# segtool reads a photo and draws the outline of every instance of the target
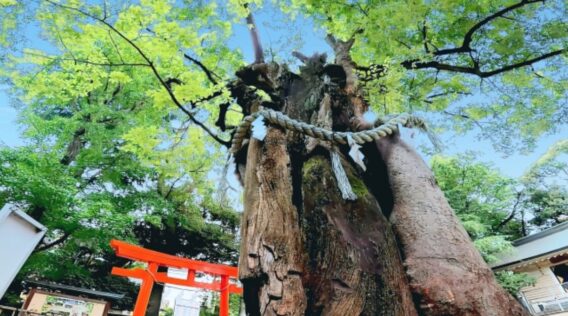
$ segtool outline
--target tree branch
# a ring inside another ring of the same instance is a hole
[[[453,65],[437,62],[439,61],[420,62],[416,60],[405,61],[400,64],[407,69],[426,69],[428,68],[453,72],[471,74],[479,76],[481,78],[486,78],[511,70],[528,66],[551,57],[559,55],[567,51],[565,49],[562,49],[553,51],[534,58],[528,59],[524,61],[505,66],[504,67],[489,71],[481,71],[479,64],[475,63],[473,67],[469,67]]]
[[[98,66],[118,67],[122,67],[124,66],[128,67],[133,66],[139,66],[148,67],[148,65],[144,63],[113,63],[111,62],[107,63],[103,63],[95,62],[83,59],[70,58],[54,57],[41,54],[39,54],[31,52],[24,52],[24,54],[26,54],[38,57],[52,60],[57,61],[72,61],[77,63],[81,63]]]
[[[246,18],[246,22],[249,29],[253,44],[253,48],[255,56],[255,63],[264,63],[264,58],[262,46],[259,37],[256,25],[254,19],[251,12],[250,11]],[[248,9],[248,5],[244,5],[246,6],[244,7]]]
[[[426,53],[430,53],[430,50],[428,46],[427,33],[427,27],[426,20],[424,20],[422,26],[421,30],[423,41],[423,46]]]
[[[475,32],[495,19],[502,16],[507,13],[524,6],[530,4],[538,2],[544,2],[544,0],[522,0],[520,2],[504,8],[487,17],[473,25],[464,36],[464,38],[461,46],[459,47],[444,49],[436,51],[433,54],[437,56],[452,54],[457,53],[463,53],[468,52],[472,50],[471,45],[472,40]]]
[[[230,147],[231,143],[222,139],[211,130],[203,123],[196,119],[192,113],[184,107],[174,94],[172,89],[166,83],[157,70],[152,61],[142,50],[142,49],[111,24],[105,20],[93,15],[78,8],[73,7],[57,3],[50,0],[43,0],[53,5],[64,9],[74,11],[99,22],[103,24],[124,40],[139,53],[139,54],[144,60],[150,68],[157,79],[162,86],[167,92],[170,98],[179,109],[189,117],[191,121],[200,127],[215,140],[222,145],[228,148]]]
[[[198,66],[206,75],[212,84],[217,84],[217,81],[213,78],[216,77],[221,80],[221,77],[208,68],[200,61],[192,57],[187,54],[182,52],[181,49],[180,50],[183,54],[184,58],[188,59],[190,61]],[[154,35],[156,35],[155,31],[148,27],[147,26],[146,30]]]
[[[501,223],[499,223],[495,229],[496,230],[498,231],[500,229],[510,221],[513,219],[516,213],[518,205],[520,204],[520,202],[522,195],[522,191],[520,192],[518,192],[516,196],[516,200],[513,206],[513,208],[511,212],[508,217],[504,219]]]
[[[206,75],[210,82],[216,85],[218,83],[214,78],[213,76],[220,78],[220,77],[210,70],[200,61],[188,55],[189,54],[184,53],[183,56],[190,61],[198,66]]]
[[[60,238],[50,243],[46,244],[42,244],[37,247],[34,251],[35,253],[47,250],[64,242],[71,236],[71,232],[65,232]]]
[[[60,163],[66,166],[75,160],[80,151],[83,146],[83,142],[82,138],[86,131],[85,127],[82,127],[75,131],[72,140],[67,147],[66,152],[64,156],[60,161]]]

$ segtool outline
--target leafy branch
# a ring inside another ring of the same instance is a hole
[[[137,51],[141,58],[146,62],[144,65],[149,67],[159,82],[166,91],[170,97],[170,98],[179,109],[189,117],[191,121],[200,127],[216,141],[227,148],[230,146],[230,142],[222,139],[208,127],[203,123],[196,119],[192,113],[182,105],[173,92],[171,88],[159,73],[153,62],[144,52],[140,47],[116,28],[104,18],[100,18],[81,9],[54,2],[50,0],[43,0],[55,6],[71,11],[75,11],[104,25],[107,27],[125,41],[133,48]]]
[[[472,51],[471,44],[474,35],[477,31],[497,18],[502,17],[507,13],[522,7],[526,5],[538,2],[544,2],[544,0],[522,0],[522,1],[513,5],[506,7],[483,19],[471,27],[465,35],[461,46],[447,49],[438,50],[433,53],[434,55],[439,56],[457,53],[464,53]]]
[[[483,78],[487,78],[512,70],[532,65],[540,61],[565,53],[568,49],[564,48],[551,51],[538,56],[504,66],[503,67],[487,71],[483,71],[479,62],[471,53],[475,51],[471,46],[474,35],[482,28],[498,18],[508,18],[504,15],[527,5],[539,2],[544,2],[544,0],[523,0],[504,8],[484,18],[473,25],[465,34],[462,43],[459,47],[455,47],[443,49],[437,49],[432,52],[428,45],[426,22],[423,22],[421,30],[425,51],[435,57],[442,56],[446,56],[455,54],[468,53],[472,62],[471,66],[454,65],[436,60],[424,61],[417,59],[407,60],[400,63],[404,68],[409,70],[422,69],[435,69],[439,71],[444,71],[474,75]],[[369,67],[360,67],[367,69],[372,67],[381,68],[385,68],[380,65],[372,65]],[[377,78],[384,74],[372,77]]]

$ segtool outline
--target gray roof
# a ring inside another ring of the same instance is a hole
[[[514,252],[501,255],[499,261],[491,265],[493,269],[499,270],[507,268],[508,269],[525,265],[541,260],[548,259],[568,252],[568,221],[540,232],[517,240],[512,243],[515,248]]]
[[[42,287],[67,292],[69,292],[86,295],[88,296],[102,298],[115,300],[119,300],[125,297],[125,294],[120,294],[108,292],[94,290],[72,286],[53,283],[49,282],[31,280],[27,280],[24,282],[31,284]]]

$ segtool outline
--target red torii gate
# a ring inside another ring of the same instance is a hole
[[[119,276],[141,279],[142,281],[134,309],[133,316],[144,316],[146,312],[147,307],[154,282],[158,282],[192,287],[196,287],[220,292],[220,316],[229,316],[229,293],[242,294],[243,289],[237,285],[229,282],[230,278],[237,279],[239,270],[235,267],[225,265],[208,263],[174,256],[147,249],[117,240],[112,240],[110,244],[117,256],[136,261],[148,263],[145,269],[138,268],[132,269],[126,269],[113,266],[111,274]],[[184,268],[189,270],[186,279],[173,278],[168,276],[166,272],[158,272],[158,266],[177,268]],[[216,276],[220,276],[220,282],[208,283],[195,281],[195,276],[196,272],[200,272],[210,274]]]

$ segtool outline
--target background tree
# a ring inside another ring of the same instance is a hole
[[[296,74],[283,65],[266,63],[250,10],[261,4],[232,1],[226,6],[201,3],[171,3],[164,1],[145,1],[123,7],[74,1],[60,3],[47,0],[40,2],[32,12],[60,51],[53,53],[30,51],[6,66],[6,74],[18,89],[28,90],[25,101],[49,104],[54,91],[70,100],[55,100],[59,105],[104,86],[105,78],[113,77],[132,93],[127,106],[136,106],[142,113],[134,123],[139,125],[123,132],[121,150],[135,154],[142,162],[160,164],[167,170],[171,159],[159,149],[172,143],[167,122],[188,119],[198,138],[208,143],[204,150],[228,147],[230,137],[247,133],[231,133],[242,117],[265,108],[281,111],[291,118],[336,131],[354,132],[374,126],[364,116],[369,106],[382,115],[402,112],[427,113],[436,126],[449,126],[458,131],[476,128],[500,149],[530,148],[537,137],[566,122],[564,81],[565,35],[562,31],[564,3],[560,1],[412,2],[401,1],[383,2],[292,1],[281,6],[288,13],[301,12],[315,19],[329,35],[328,40],[335,54],[335,64],[328,64],[325,56],[295,54],[304,64]],[[520,315],[524,312],[496,283],[419,155],[396,134],[362,145],[365,169],[356,153],[352,160],[347,152],[356,152],[356,146],[346,146],[346,134],[335,134],[342,142],[313,141],[290,129],[293,124],[281,117],[271,119],[265,135],[249,139],[243,148],[235,148],[235,159],[245,186],[240,268],[249,314],[333,314]],[[254,42],[255,62],[247,67],[223,43],[235,17],[246,20]],[[491,102],[465,98],[477,92],[487,93]],[[406,124],[425,127],[421,121],[409,117]],[[390,123],[380,131],[396,131],[396,124]],[[347,192],[347,181],[353,192]]]
[[[527,188],[527,207],[531,210],[530,213],[533,217],[530,221],[531,224],[539,229],[551,227],[564,221],[568,220],[568,193],[566,189],[566,185],[568,181],[568,164],[565,159],[568,152],[568,140],[561,140],[550,147],[545,154],[540,157],[531,167],[523,177],[522,182]]]
[[[236,232],[240,217],[231,206],[231,196],[217,195],[215,169],[223,164],[223,160],[201,137],[195,126],[190,126],[185,118],[157,111],[158,105],[143,106],[153,100],[143,94],[144,88],[129,80],[128,69],[116,70],[111,67],[92,66],[98,76],[80,69],[83,65],[70,60],[45,59],[31,53],[32,58],[42,63],[43,70],[18,68],[19,73],[12,81],[21,98],[20,119],[27,145],[17,148],[0,150],[0,203],[18,203],[33,217],[49,228],[48,234],[29,260],[12,288],[15,298],[19,298],[21,278],[38,278],[102,290],[133,293],[132,284],[109,276],[112,265],[125,265],[125,260],[116,259],[108,241],[114,238],[125,240],[167,253],[220,262],[236,263]],[[50,24],[45,27],[54,33],[54,46],[65,49],[66,42],[75,35]],[[110,38],[106,50],[119,54]],[[87,50],[97,40],[94,32],[92,40],[81,49]],[[131,308],[131,298],[122,302],[122,307]],[[136,82],[142,83],[149,78],[139,77]],[[68,43],[80,50],[78,43]],[[64,20],[50,21],[62,25]]]

